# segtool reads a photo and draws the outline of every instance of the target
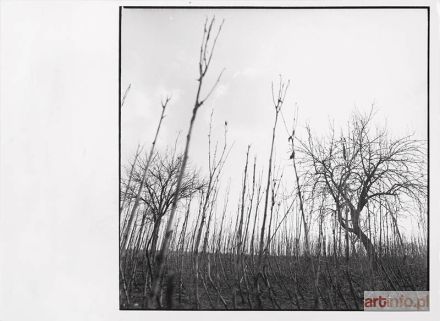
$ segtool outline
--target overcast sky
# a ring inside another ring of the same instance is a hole
[[[215,16],[218,22],[225,21],[207,78],[205,92],[215,80],[222,67],[226,70],[216,91],[199,112],[194,131],[189,160],[203,170],[207,164],[207,137],[210,113],[214,110],[213,138],[221,141],[224,121],[229,123],[229,139],[234,145],[224,172],[225,178],[233,177],[232,191],[239,189],[247,145],[251,144],[251,158],[256,154],[260,164],[267,166],[274,115],[271,94],[271,80],[278,81],[279,73],[292,82],[282,111],[289,128],[296,103],[299,110],[299,128],[308,123],[317,132],[327,132],[329,121],[343,125],[354,110],[367,111],[375,104],[376,122],[386,124],[393,136],[415,132],[418,139],[426,139],[427,107],[427,23],[425,10],[382,9],[332,10],[274,10],[124,9],[122,15],[122,91],[131,83],[131,88],[122,112],[122,135],[121,148],[122,166],[132,157],[138,144],[151,145],[161,110],[160,99],[168,94],[172,95],[158,143],[159,150],[174,141],[178,132],[186,133],[195,98],[198,56],[205,17]],[[278,164],[288,164],[288,147],[286,130],[281,119],[277,130],[276,157]],[[294,175],[290,167],[286,167],[284,176]]]

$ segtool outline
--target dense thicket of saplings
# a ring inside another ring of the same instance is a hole
[[[196,95],[183,151],[178,148],[177,140],[164,152],[155,149],[166,109],[173,97],[167,97],[161,104],[162,111],[151,147],[146,152],[139,148],[121,177],[120,232],[120,308],[127,309],[337,309],[362,310],[363,290],[427,290],[427,194],[426,143],[409,136],[394,138],[385,130],[375,127],[372,114],[354,113],[346,130],[330,128],[327,136],[319,137],[308,127],[306,137],[301,139],[295,135],[297,115],[293,117],[293,128],[286,136],[291,152],[291,167],[280,169],[274,158],[276,130],[289,86],[281,77],[272,89],[274,120],[268,131],[272,138],[269,155],[252,156],[251,145],[243,153],[243,173],[238,204],[230,204],[229,189],[221,173],[231,151],[227,138],[227,122],[221,142],[212,141],[213,115],[207,136],[209,169],[203,176],[188,160],[192,131],[199,110],[215,89],[221,78],[221,72],[211,88],[205,90],[204,81],[208,72],[222,24],[215,30],[215,18],[205,22],[200,53]],[[410,214],[418,226],[418,233],[408,234],[402,232],[402,223]]]

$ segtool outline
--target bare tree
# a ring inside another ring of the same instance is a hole
[[[120,246],[120,251],[124,252],[125,251],[128,239],[128,234],[139,205],[141,194],[144,187],[149,165],[150,165],[154,153],[156,142],[158,137],[162,122],[165,116],[165,111],[168,104],[171,98],[167,97],[161,104],[162,110],[158,125],[156,131],[155,135],[147,160],[138,189],[136,196],[135,202],[128,219],[127,227],[122,236]]]
[[[424,203],[427,191],[426,152],[425,142],[417,140],[410,136],[406,136],[399,138],[392,138],[385,129],[372,130],[372,111],[368,114],[355,113],[352,117],[346,132],[341,132],[340,138],[336,138],[334,127],[327,138],[316,138],[308,127],[308,141],[300,141],[300,146],[298,150],[301,154],[300,159],[301,166],[306,169],[303,173],[308,181],[316,187],[322,195],[329,195],[333,204],[337,219],[343,229],[359,238],[372,262],[376,267],[376,252],[372,241],[362,228],[362,224],[365,219],[366,206],[370,204],[377,204],[382,200],[386,199],[402,206],[410,199]],[[347,217],[342,217],[345,210]]]
[[[203,82],[211,64],[212,59],[217,40],[222,28],[223,22],[220,25],[216,34],[215,38],[211,41],[211,32],[216,18],[211,18],[210,24],[207,18],[205,21],[199,59],[199,72],[197,92],[192,114],[186,139],[186,143],[182,161],[176,186],[176,193],[179,193],[186,166],[188,159],[189,150],[192,132],[197,113],[199,109],[211,95],[219,82],[223,71],[219,75],[216,81],[203,99],[202,92]],[[150,305],[154,304],[158,297],[161,285],[161,280],[164,270],[165,260],[168,250],[170,240],[173,233],[173,222],[177,207],[177,198],[174,198],[169,219],[167,225],[165,234],[158,258],[158,272],[153,285],[151,299],[148,304]],[[211,44],[211,48],[209,48],[209,44]]]
[[[180,168],[182,163],[182,155],[178,155],[175,150],[169,150],[163,153],[156,153],[154,158],[148,169],[145,181],[145,187],[139,199],[146,209],[145,214],[152,223],[153,227],[152,233],[147,244],[147,248],[153,257],[156,250],[160,227],[164,216],[168,213],[175,198],[177,202],[182,200],[189,199],[198,191],[204,188],[205,184],[195,169],[187,170],[182,179],[180,190],[176,192],[176,186]],[[147,165],[148,160],[143,160],[134,173],[133,179],[137,187],[142,184],[143,174]],[[133,198],[138,197],[134,193]]]
[[[280,79],[278,89],[275,94],[273,83],[272,84],[272,95],[273,105],[275,109],[275,116],[274,125],[272,131],[272,139],[270,152],[269,157],[267,180],[265,196],[264,210],[263,215],[263,220],[261,228],[260,242],[259,255],[259,263],[261,266],[262,256],[263,258],[264,244],[265,228],[267,216],[268,202],[272,170],[273,153],[276,130],[279,114],[283,105],[290,82],[288,80],[287,84],[283,82],[281,75],[280,74]]]
[[[131,186],[132,179],[135,167],[136,167],[138,158],[142,150],[142,148],[138,145],[133,162],[132,162],[129,174],[128,175],[128,180],[125,186],[125,189],[123,195],[121,190],[121,194],[120,215],[120,221],[122,218],[122,212],[125,207],[125,204],[127,199],[127,195]],[[121,231],[124,230],[125,224],[128,222],[124,221],[124,223],[121,227]],[[125,216],[125,220],[127,220],[129,215]]]

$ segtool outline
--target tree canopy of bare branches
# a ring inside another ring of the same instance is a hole
[[[335,214],[340,225],[346,230],[359,238],[370,256],[374,259],[375,253],[373,243],[362,228],[362,221],[365,217],[366,207],[371,206],[383,206],[385,200],[401,205],[406,204],[410,200],[422,203],[426,200],[427,189],[426,150],[425,142],[414,139],[410,135],[399,138],[392,138],[385,129],[377,128],[373,131],[373,115],[372,111],[368,114],[354,113],[349,123],[347,130],[337,137],[333,127],[327,137],[317,138],[308,126],[307,130],[308,134],[307,140],[301,141],[298,148],[300,165],[303,170],[304,184],[312,191],[329,201],[331,209]],[[351,215],[344,217],[344,211]]]

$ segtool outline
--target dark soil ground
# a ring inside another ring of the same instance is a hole
[[[266,257],[260,274],[256,269],[258,259],[247,256],[243,257],[243,268],[237,268],[236,256],[229,254],[213,254],[200,256],[200,276],[198,282],[198,305],[196,298],[196,278],[192,255],[172,253],[168,260],[168,269],[165,276],[162,296],[155,308],[171,309],[232,310],[363,310],[363,291],[385,291],[400,290],[404,291],[421,290],[428,290],[428,273],[426,256],[390,257],[382,257],[376,269],[371,268],[371,264],[365,256],[351,257],[348,261],[343,257],[313,257],[313,263],[307,257],[279,256]],[[133,269],[133,265],[124,267],[127,292],[120,276],[120,309],[148,309],[146,298],[150,295],[150,282],[146,283],[148,265],[141,255],[137,255],[136,271],[133,278],[127,277]]]

